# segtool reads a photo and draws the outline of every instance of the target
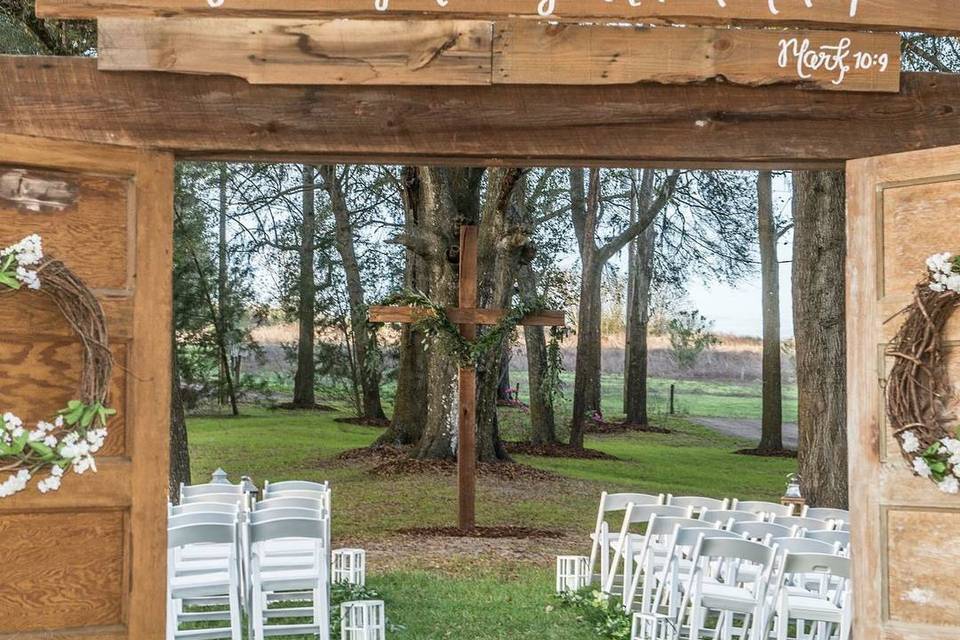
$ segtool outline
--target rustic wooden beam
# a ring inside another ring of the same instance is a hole
[[[36,57],[0,57],[0,129],[9,133],[173,150],[181,157],[342,162],[403,162],[430,164],[552,166],[813,167],[838,167],[848,159],[960,143],[960,77],[941,74],[904,74],[900,95],[800,91],[787,87],[745,88],[715,84],[680,86],[647,85],[582,87],[508,86],[480,87],[264,87],[229,78],[150,73],[98,73],[95,60]]]
[[[900,39],[898,34],[708,28],[636,27],[620,25],[547,24],[534,21],[453,21],[301,20],[258,18],[104,18],[99,21],[98,67],[102,70],[165,71],[183,73],[238,76],[256,84],[348,84],[419,85],[558,84],[580,85],[655,82],[681,84],[717,79],[741,85],[801,84],[806,88],[857,91],[899,91]]]
[[[98,63],[101,70],[145,70],[238,76],[256,84],[490,85],[493,23],[463,20],[425,21],[372,21],[190,18],[182,19],[150,19],[104,18],[99,21]]]
[[[796,0],[739,0],[723,3],[712,0],[649,0],[634,6],[626,1],[590,0],[454,0],[443,8],[436,0],[388,0],[388,11],[377,11],[375,0],[224,0],[215,8],[205,0],[35,0],[38,15],[50,18],[95,18],[105,16],[217,16],[319,18],[373,18],[388,19],[439,18],[500,19],[506,17],[542,18],[544,13],[554,20],[582,21],[587,20],[656,22],[691,25],[700,24],[757,24],[781,26],[820,26],[853,30],[926,31],[934,33],[960,32],[960,17],[955,0]]]

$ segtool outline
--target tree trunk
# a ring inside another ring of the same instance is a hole
[[[179,504],[180,499],[179,488],[181,483],[187,485],[191,484],[190,461],[188,443],[188,435],[184,409],[181,392],[181,387],[177,357],[176,340],[172,341],[172,356],[173,362],[171,380],[172,388],[171,403],[169,487],[169,496],[172,503]]]
[[[512,351],[509,344],[505,344],[502,350],[499,368],[500,374],[497,390],[497,401],[509,401],[514,400],[513,396],[510,373],[510,364],[512,357]]]
[[[761,263],[763,341],[762,366],[762,431],[759,449],[760,453],[773,453],[783,450],[782,427],[782,397],[779,268],[777,249],[778,235],[774,213],[772,190],[772,172],[760,171],[757,184],[758,196],[758,229]]]
[[[218,330],[222,336],[226,336],[227,287],[228,277],[227,215],[228,203],[228,168],[226,163],[220,163],[219,167],[218,256],[217,294]],[[223,359],[221,361],[218,382],[218,399],[221,406],[225,404],[226,398],[224,381],[227,373]]]
[[[293,406],[312,409],[316,406],[315,383],[316,378],[315,349],[315,323],[316,301],[315,265],[316,210],[315,199],[315,168],[305,164],[302,168],[303,182],[301,244],[300,248],[299,301],[298,311],[299,335]]]
[[[846,419],[845,284],[845,179],[842,171],[812,171],[794,173],[794,243],[793,288],[800,432],[799,467],[803,492],[810,505],[846,508],[848,504],[848,476]]]
[[[549,363],[549,356],[545,329],[541,327],[526,326],[524,332],[527,359],[531,430],[530,443],[540,445],[557,443],[553,398],[547,378]],[[536,274],[528,263],[519,269],[519,286],[521,298],[529,302],[537,298]]]
[[[418,443],[422,437],[427,414],[427,367],[428,353],[424,348],[421,333],[408,324],[402,326],[399,349],[399,365],[393,415],[389,429],[377,440],[377,444],[413,445]],[[422,217],[419,172],[414,167],[404,167],[402,174],[402,198],[404,202],[405,226],[405,235],[412,238],[419,235],[419,225]],[[430,294],[426,263],[422,255],[408,247],[405,252],[405,266],[404,283],[406,289]]]
[[[633,281],[633,305],[627,326],[627,334],[630,347],[625,376],[626,381],[625,400],[625,423],[649,427],[648,404],[648,333],[650,313],[649,309],[653,275],[656,240],[656,227],[652,224],[637,241],[636,264],[636,271]]]
[[[423,217],[415,237],[407,238],[408,246],[414,246],[425,258],[431,300],[440,304],[453,307],[458,305],[458,267],[457,263],[460,229],[463,224],[476,224],[479,218],[479,194],[484,171],[479,169],[441,168],[418,168]],[[427,414],[423,434],[414,452],[414,456],[421,459],[456,459],[458,421],[458,364],[455,357],[434,353],[427,360]]]
[[[588,258],[582,270],[582,276],[578,317],[573,409],[570,436],[570,446],[577,448],[583,448],[587,420],[600,409],[600,395],[599,391],[601,368],[601,302],[602,264],[595,266]]]
[[[336,246],[344,268],[350,311],[350,322],[353,338],[356,363],[356,375],[359,383],[361,399],[361,418],[379,420],[385,418],[380,395],[380,364],[377,360],[376,346],[370,329],[360,267],[354,244],[354,231],[342,183],[337,175],[337,166],[325,166],[320,169],[325,188],[329,195],[336,226]]]

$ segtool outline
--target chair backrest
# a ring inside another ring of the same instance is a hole
[[[222,494],[201,494],[193,496],[181,496],[181,506],[196,503],[210,503],[231,504],[237,506],[245,504],[246,498],[245,494]]]
[[[762,513],[756,513],[748,511],[718,510],[707,509],[701,512],[699,519],[705,522],[718,523],[725,528],[730,521],[737,522],[756,522],[764,520]]]
[[[788,516],[793,515],[794,505],[784,505],[777,503],[761,501],[741,501],[734,499],[730,510],[739,511],[743,511],[765,515],[770,514],[774,516]]]
[[[778,516],[773,518],[772,522],[786,526],[794,527],[806,530],[825,530],[831,528],[828,522],[813,518],[808,518],[797,516]]]
[[[771,542],[779,547],[781,553],[800,554],[825,554],[832,555],[836,554],[836,548],[833,544],[823,541],[807,538],[783,537],[781,538],[774,538]]]
[[[275,497],[269,498],[255,502],[253,506],[253,511],[261,511],[279,508],[293,508],[308,509],[316,511],[326,511],[326,503],[321,499],[314,497],[288,496],[284,495],[283,497]]]
[[[237,537],[237,529],[234,524],[214,523],[199,523],[173,527],[167,530],[168,549],[174,549],[194,544],[226,544],[235,545]]]
[[[696,514],[706,509],[719,510],[728,510],[730,503],[729,499],[721,499],[693,496],[674,496],[668,493],[665,503],[672,506],[693,507]]]
[[[187,513],[177,515],[168,516],[168,528],[173,528],[195,524],[223,524],[236,525],[237,521],[237,513],[203,512]]]
[[[329,482],[320,483],[308,481],[300,481],[294,480],[290,481],[273,482],[267,481],[264,482],[263,493],[264,497],[292,492],[314,492],[325,493],[330,491]]]
[[[322,520],[311,518],[282,518],[267,520],[249,525],[249,540],[251,544],[275,540],[292,538],[305,539],[312,539],[322,543],[326,538],[326,523]]]
[[[663,505],[629,505],[625,514],[623,526],[625,530],[632,524],[641,524],[650,522],[654,516],[661,517],[667,517],[691,519],[693,511],[692,507],[686,507]]]
[[[849,511],[841,509],[831,508],[804,507],[803,512],[800,514],[804,517],[814,518],[825,521],[836,521],[849,523],[850,519]]]
[[[169,505],[168,514],[171,516],[181,515],[189,513],[228,513],[237,514],[239,511],[239,506],[236,501],[227,503],[209,502],[196,502],[179,505]]]
[[[785,557],[783,568],[784,575],[812,575],[837,577],[847,580],[851,579],[850,559],[845,557],[832,554],[810,553],[788,553]]]
[[[674,542],[675,546],[689,549],[691,553],[702,538],[711,538],[744,539],[743,535],[719,528],[713,527],[708,527],[704,526],[696,527],[685,527],[678,530],[675,535]]]
[[[621,493],[609,494],[605,492],[601,495],[600,508],[600,513],[603,514],[611,512],[625,511],[630,504],[636,505],[663,505],[665,497],[663,494],[656,495],[639,493]]]
[[[778,547],[747,540],[703,536],[699,542],[693,555],[696,573],[701,581],[705,576],[722,577],[724,583],[743,586],[750,589],[757,603],[764,602],[767,586],[770,582],[778,552]],[[744,565],[755,566],[757,570],[746,575],[741,573]]]
[[[704,523],[696,519],[684,517],[666,516],[662,516],[654,514],[649,521],[646,533],[648,538],[659,537],[673,536],[678,528],[703,528]]]
[[[244,495],[243,485],[223,484],[216,484],[186,485],[181,482],[180,489],[181,498],[186,497],[192,497],[209,494],[225,494]]]
[[[775,538],[787,538],[795,536],[797,529],[778,524],[756,521],[758,522],[736,522],[730,527],[730,531],[735,533],[742,534],[749,540],[760,541],[766,542]]]
[[[271,520],[286,519],[320,519],[322,515],[321,510],[287,507],[278,507],[274,508],[251,512],[248,519],[251,524],[257,524]]]
[[[850,544],[850,533],[845,531],[825,530],[807,530],[804,534],[804,538],[825,542],[832,545],[837,544],[843,549],[849,548]]]

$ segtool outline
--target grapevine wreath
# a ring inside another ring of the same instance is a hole
[[[894,363],[886,383],[886,412],[903,454],[915,474],[935,481],[941,491],[951,494],[960,493],[960,440],[950,424],[954,419],[950,414],[954,395],[947,373],[943,347],[943,331],[947,322],[960,304],[960,257],[949,253],[932,255],[927,261],[928,276],[914,289],[913,301],[902,313],[905,317],[904,323],[888,348],[888,356],[893,357]]]
[[[107,406],[106,401],[113,363],[108,344],[106,322],[101,306],[89,289],[63,262],[43,255],[41,237],[34,235],[0,251],[0,298],[20,292],[35,292],[52,300],[82,343],[82,360],[79,399],[72,400],[50,422],[40,421],[31,429],[19,417],[9,412],[3,413],[0,428],[0,498],[8,497],[25,489],[33,478],[45,474],[36,486],[41,493],[59,490],[64,475],[70,470],[79,475],[96,468],[94,456],[102,447],[107,435],[106,421],[117,412]]]

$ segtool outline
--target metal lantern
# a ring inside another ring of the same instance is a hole
[[[243,488],[243,492],[252,500],[258,499],[259,495],[259,489],[249,476],[242,476],[240,483]]]
[[[365,551],[361,549],[348,549],[335,549],[332,554],[332,583],[337,584],[343,584],[365,586]]]
[[[801,487],[801,476],[796,473],[792,473],[787,476],[788,482],[786,491],[784,495],[785,498],[796,499],[803,498]]]
[[[341,640],[386,640],[386,629],[385,606],[383,601],[353,601],[342,603],[340,612],[341,620]]]
[[[557,594],[577,592],[590,585],[590,558],[583,556],[557,556],[556,589]]]
[[[211,484],[223,485],[227,485],[231,484],[228,478],[228,474],[222,468],[218,468],[212,473],[211,480]]]

